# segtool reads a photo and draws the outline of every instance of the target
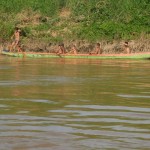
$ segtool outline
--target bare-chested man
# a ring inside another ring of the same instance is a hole
[[[124,44],[124,50],[128,55],[130,52],[130,50],[128,42],[126,41]]]
[[[17,27],[16,26],[14,34],[12,35],[11,39],[13,39],[13,41],[10,47],[10,51],[14,50],[17,46],[18,48],[18,52],[21,51],[18,45],[20,40],[20,32],[21,30]]]
[[[58,49],[56,53],[57,54],[65,54],[66,53],[65,48],[63,43],[58,45]]]

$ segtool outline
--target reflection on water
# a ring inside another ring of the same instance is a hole
[[[149,61],[143,60],[132,61],[120,60],[74,60],[52,59],[21,59],[4,57],[0,56],[0,144],[1,150],[75,150],[83,150],[116,149],[120,150],[135,149],[149,149],[150,145],[149,141],[150,139],[150,107],[149,102],[150,98],[149,81],[150,80]]]

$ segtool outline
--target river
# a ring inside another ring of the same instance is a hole
[[[150,65],[150,60],[103,60],[65,59],[39,59],[15,58],[0,56],[0,150],[109,150],[148,150],[150,147]]]

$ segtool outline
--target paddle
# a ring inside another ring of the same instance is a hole
[[[61,53],[56,53],[56,55],[60,57],[61,59],[62,57]]]

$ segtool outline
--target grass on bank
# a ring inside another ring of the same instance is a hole
[[[29,38],[40,38],[44,40],[62,41],[63,40],[85,40],[89,41],[108,40],[119,40],[117,39],[129,40],[134,39],[141,36],[141,34],[145,36],[145,38],[149,37],[150,31],[150,1],[148,0],[91,0],[41,0],[0,0],[0,31],[1,35],[0,38],[4,40],[9,40],[15,26],[22,27],[24,39]]]

